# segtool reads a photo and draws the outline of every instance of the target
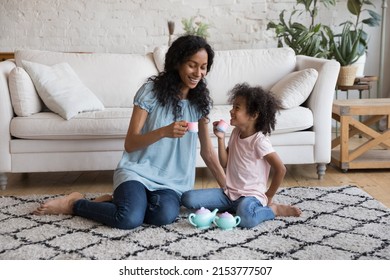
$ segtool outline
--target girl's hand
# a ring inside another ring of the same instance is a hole
[[[219,121],[214,121],[213,124],[213,131],[216,137],[220,139],[223,139],[225,137],[225,133],[220,131],[217,128],[217,124],[218,126]]]
[[[269,206],[273,204],[273,196],[269,196],[271,195],[267,194],[267,191],[265,194],[267,197],[268,201],[267,205]]]
[[[188,129],[187,126],[187,122],[185,121],[177,121],[165,127],[165,136],[171,138],[180,138],[184,136]]]

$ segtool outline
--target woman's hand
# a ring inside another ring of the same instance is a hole
[[[164,128],[164,133],[165,137],[174,138],[180,138],[184,136],[188,129],[186,121],[177,121],[165,127]]]
[[[179,138],[185,135],[187,128],[187,121],[180,121],[174,122],[167,126],[161,127],[144,134],[141,133],[143,127],[146,121],[148,115],[147,111],[136,105],[134,106],[132,116],[130,122],[129,127],[125,141],[125,149],[127,152],[131,152],[142,149],[156,142],[165,137],[174,138]]]

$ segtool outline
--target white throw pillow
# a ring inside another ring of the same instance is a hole
[[[13,108],[16,115],[24,117],[37,113],[41,111],[43,106],[42,101],[39,97],[37,93],[33,83],[30,77],[26,71],[20,67],[15,67],[10,73],[8,78],[9,82],[10,95]]]
[[[285,109],[293,108],[298,106],[305,102],[309,96],[316,82],[318,76],[318,72],[313,68],[309,68],[303,70],[290,73],[280,80],[272,87],[270,91],[274,93],[278,97],[279,97],[282,103],[282,107]]]
[[[161,72],[164,70],[165,62],[165,56],[169,48],[168,46],[159,46],[161,47],[156,47],[153,52],[153,56],[155,64],[159,72]]]
[[[94,95],[92,91],[85,86],[68,63],[62,63],[50,66],[23,60],[22,62],[23,66],[32,79],[40,97],[41,97],[46,106],[52,111],[58,114],[65,119],[68,120],[81,112],[103,110],[104,106],[98,98]]]

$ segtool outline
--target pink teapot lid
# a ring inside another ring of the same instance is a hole
[[[206,214],[210,213],[210,210],[203,207],[202,207],[195,212],[197,214]]]
[[[226,212],[223,213],[218,216],[221,218],[232,218],[233,217],[230,213]]]

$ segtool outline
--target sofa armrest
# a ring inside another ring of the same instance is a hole
[[[312,128],[315,133],[315,161],[318,163],[329,163],[331,156],[331,138],[332,120],[331,116],[332,112],[332,107],[340,65],[338,61],[317,58],[301,55],[297,55],[297,70],[300,70],[308,68],[315,68],[318,72],[318,77],[314,89],[306,102],[306,106],[311,109],[313,113],[314,123]]]
[[[0,173],[8,172],[11,171],[11,166],[10,143],[11,136],[10,133],[10,122],[14,115],[9,92],[8,81],[8,76],[12,69],[16,66],[13,60],[7,60],[0,63],[0,156]]]

